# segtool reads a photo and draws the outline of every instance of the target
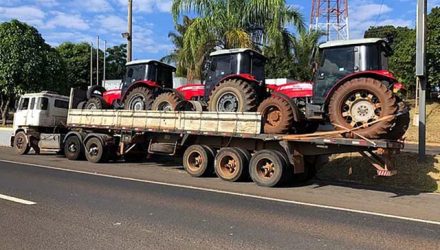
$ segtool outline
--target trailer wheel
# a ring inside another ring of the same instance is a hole
[[[248,163],[245,154],[236,148],[223,148],[219,150],[216,156],[214,166],[215,172],[222,180],[234,182],[245,179],[249,176],[247,167]]]
[[[24,155],[28,153],[30,149],[30,147],[27,136],[26,135],[23,131],[21,131],[17,133],[14,138],[14,148],[17,154],[22,155]]]
[[[329,115],[331,123],[350,129],[355,128],[359,129],[355,132],[358,134],[371,139],[383,138],[390,131],[395,119],[383,120],[371,125],[367,125],[372,122],[376,121],[384,117],[396,114],[397,108],[397,102],[392,91],[387,88],[383,83],[378,80],[371,78],[358,78],[349,81],[336,90],[331,99],[329,105]],[[354,133],[346,133],[345,137],[357,137]],[[336,126],[336,129],[341,130],[342,128]]]
[[[182,99],[177,95],[174,93],[170,92],[166,92],[161,94],[156,98],[152,104],[152,110],[165,111],[175,111],[177,106]]]
[[[276,96],[271,96],[262,102],[259,106],[257,112],[261,113],[264,124],[263,126],[264,133],[269,134],[284,134],[288,132],[292,126],[294,119],[293,110],[290,104],[284,99],[280,97]]]
[[[137,87],[130,91],[124,101],[124,108],[128,110],[150,110],[154,99],[153,95],[152,90],[146,87],[142,86],[143,87]]]
[[[261,186],[272,187],[280,185],[286,179],[287,169],[287,165],[281,154],[274,150],[262,150],[257,152],[252,156],[249,168],[251,178],[256,184]]]
[[[72,135],[67,138],[64,144],[64,153],[66,157],[70,160],[78,160],[83,159],[84,155],[84,148],[78,136]]]
[[[211,175],[213,172],[213,151],[208,147],[200,145],[192,145],[186,149],[183,156],[183,164],[184,168],[191,176],[195,177],[199,177]]]
[[[257,95],[256,91],[250,83],[243,80],[237,79],[231,79],[220,83],[220,84],[213,89],[210,95],[208,103],[208,111],[227,112],[242,112],[255,111],[257,107]]]
[[[94,137],[87,140],[85,147],[85,155],[88,161],[95,163],[99,163],[106,162],[108,159],[108,152],[105,148],[101,141],[98,138]]]

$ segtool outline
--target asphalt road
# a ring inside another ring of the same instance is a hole
[[[154,182],[145,182],[72,172],[21,164],[0,161],[0,194],[32,201],[35,205],[26,205],[6,200],[0,198],[0,235],[1,249],[189,249],[315,249],[319,248],[342,249],[375,249],[394,248],[417,249],[440,249],[440,225],[339,210],[236,195],[223,191],[214,192],[209,190],[166,185]],[[46,157],[61,167],[66,167],[68,161],[54,156]],[[214,179],[208,180],[216,190],[223,190]],[[173,182],[172,175],[179,171],[173,168],[160,174],[172,173],[169,182]],[[261,189],[242,183],[242,190]],[[345,204],[342,197],[334,195],[340,204]],[[89,163],[74,162],[86,169]],[[28,156],[21,159],[43,159],[35,156]],[[278,189],[263,189],[272,193],[278,193]],[[191,178],[194,185],[199,185],[197,178]],[[5,151],[1,151],[0,158],[6,158]],[[371,192],[365,189],[363,195],[368,196]],[[415,200],[409,200],[416,207]],[[358,200],[365,198],[358,195]],[[433,202],[437,197],[432,195]],[[133,166],[129,164],[121,168]],[[428,205],[426,210],[431,211]]]

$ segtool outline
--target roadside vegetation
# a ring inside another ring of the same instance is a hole
[[[398,172],[397,176],[387,177],[375,177],[376,173],[375,169],[364,159],[356,152],[351,154],[346,154],[336,155],[332,157],[330,162],[318,170],[317,178],[323,180],[336,181],[343,181],[383,188],[391,188],[401,190],[407,190],[419,192],[440,192],[440,155],[434,156],[427,156],[427,161],[422,163],[418,161],[418,155],[413,153],[402,153],[395,157],[395,168]]]
[[[426,138],[428,143],[440,144],[440,102],[431,102],[433,103],[428,103],[427,108],[427,136]],[[411,116],[411,121],[410,126],[405,136],[406,137],[406,141],[411,142],[418,142],[418,132],[419,126],[414,126],[413,121],[415,114],[419,111],[415,109],[414,105],[412,105]]]

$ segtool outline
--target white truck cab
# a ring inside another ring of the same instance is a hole
[[[67,118],[69,103],[69,98],[53,92],[44,91],[39,93],[31,93],[22,95],[19,100],[16,113],[14,114],[13,129],[13,134],[11,137],[11,146],[14,146],[19,153],[24,154],[28,152],[31,147],[36,151],[40,150],[36,148],[41,140],[42,135],[44,134],[48,135],[54,133],[57,129],[65,126]]]

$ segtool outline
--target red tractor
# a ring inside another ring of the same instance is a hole
[[[352,130],[344,136],[358,136],[372,138],[381,138],[400,139],[407,130],[409,122],[409,110],[403,100],[405,90],[403,85],[388,70],[388,57],[392,52],[386,40],[373,38],[367,39],[328,42],[319,46],[320,58],[315,69],[315,80],[313,84],[313,91],[308,88],[295,82],[279,86],[264,85],[264,67],[265,57],[255,51],[248,49],[241,49],[223,50],[211,53],[211,57],[207,64],[207,77],[203,96],[192,89],[196,87],[200,88],[204,85],[193,85],[187,90],[196,94],[187,94],[180,88],[184,96],[190,99],[197,99],[207,102],[208,110],[233,112],[258,111],[263,115],[265,133],[312,132],[317,129],[319,123],[329,121],[338,129]]]
[[[368,39],[333,41],[320,45],[319,61],[317,65],[313,90],[313,96],[307,105],[305,115],[308,120],[330,121],[338,130],[352,130],[354,133],[346,133],[346,136],[356,137],[400,139],[407,130],[409,123],[409,109],[404,102],[405,90],[403,86],[388,69],[388,57],[393,53],[386,40],[374,38]]]
[[[87,93],[87,102],[81,106],[87,109],[99,109],[124,107],[125,109],[136,110],[147,110],[153,108],[158,105],[154,101],[158,99],[160,100],[169,95],[168,93],[174,92],[173,87],[173,77],[174,67],[155,60],[142,60],[138,61],[133,61],[126,64],[126,74],[122,82],[120,89],[111,90],[107,91],[102,87],[98,85],[90,88]],[[168,107],[161,107],[165,109]]]

